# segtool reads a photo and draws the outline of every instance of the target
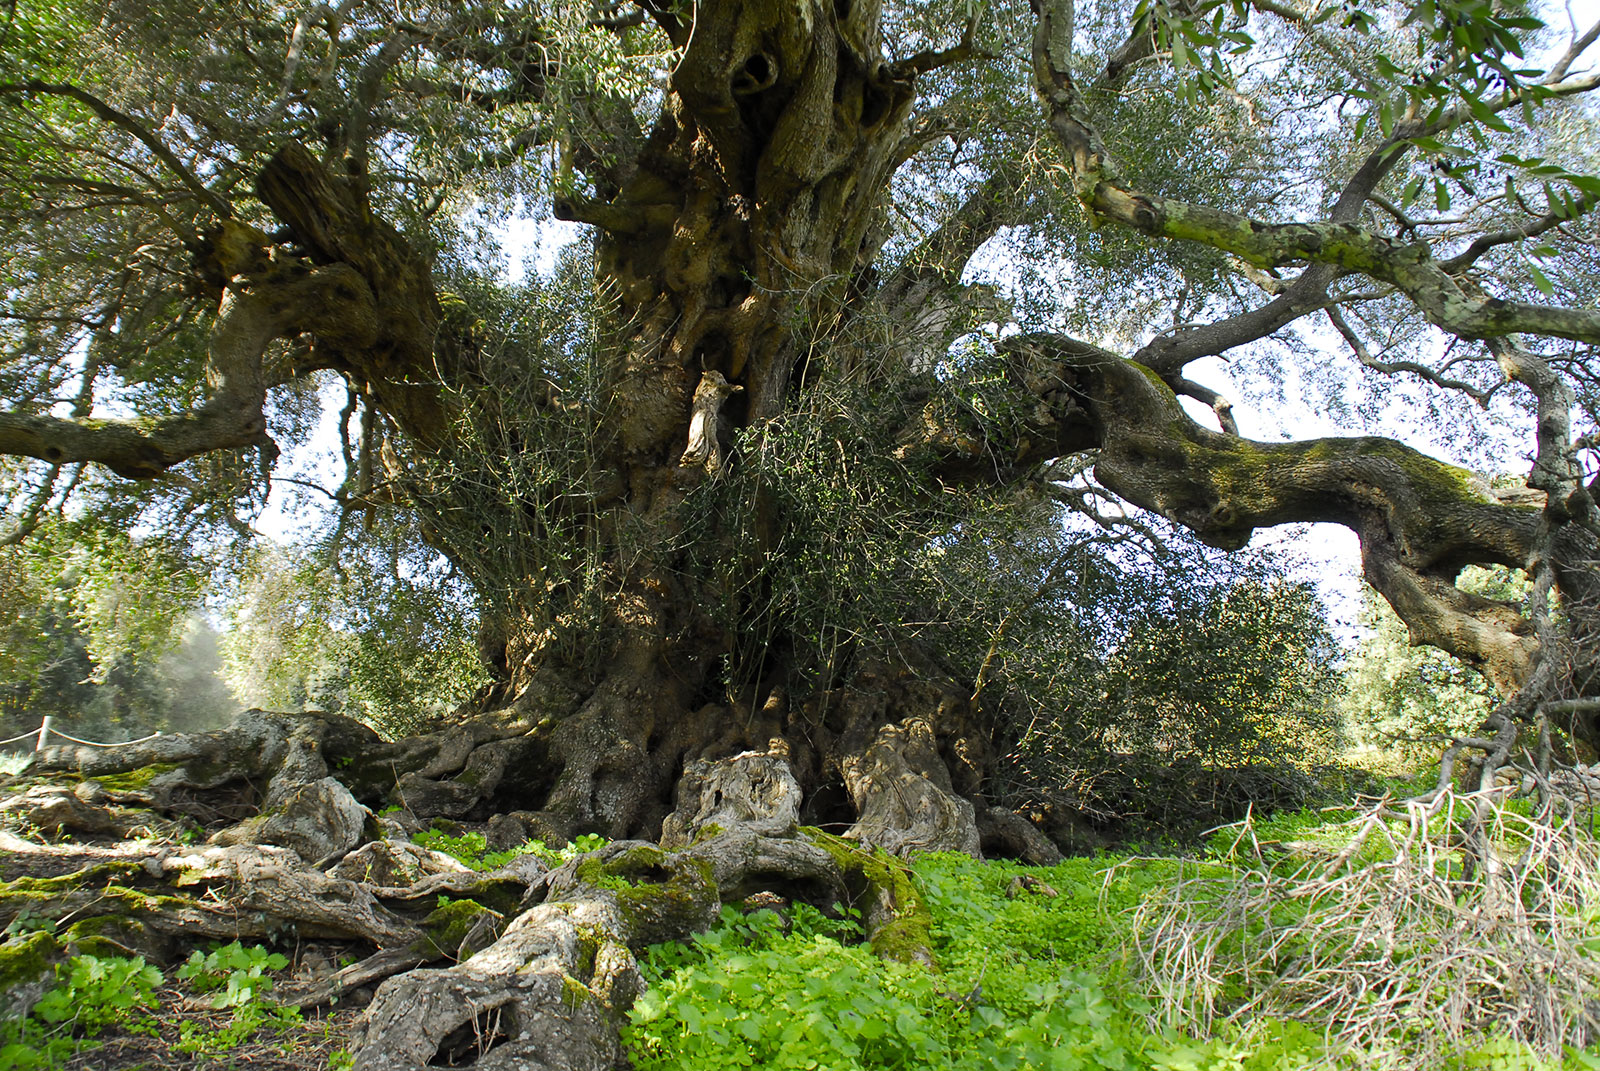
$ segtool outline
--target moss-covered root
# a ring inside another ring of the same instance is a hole
[[[625,926],[624,939],[633,949],[680,938],[708,928],[715,919],[721,903],[711,864],[693,852],[669,852],[645,842],[620,841],[575,860],[551,874],[548,885],[550,900],[598,898],[614,905]]]
[[[443,902],[423,920],[422,928],[425,935],[410,947],[424,962],[439,959],[464,960],[493,943],[505,928],[505,916],[470,899]]]
[[[495,1066],[562,1067],[582,1071],[608,1071],[620,1061],[619,1012],[643,987],[634,962],[620,938],[624,927],[614,904],[591,901],[542,904],[520,915],[493,944],[450,969],[414,969],[381,985],[354,1038],[355,1071],[417,1071],[428,1066],[473,1064],[492,1048],[497,1053]]]
[[[440,1063],[467,1064],[493,1047],[497,1066],[545,1066],[602,1071],[620,1061],[619,1019],[644,987],[632,950],[704,929],[716,916],[721,902],[710,864],[688,852],[667,852],[643,842],[619,842],[570,863],[549,875],[545,902],[518,915],[491,944],[446,970],[413,970],[381,985],[355,1042],[357,1071],[409,1071]],[[450,906],[424,924],[434,945],[468,934],[486,918],[484,911]]]
[[[40,878],[25,876],[0,884],[0,927],[24,927],[30,919],[46,920],[51,925],[69,926],[62,935],[70,951],[106,954],[110,942],[127,947],[112,954],[130,954],[127,950],[158,955],[162,942],[147,930],[146,922],[175,929],[196,921],[204,910],[175,890],[151,888],[150,877],[138,860],[121,859],[93,864],[70,874]]]
[[[170,935],[160,933],[140,920],[120,914],[104,914],[78,918],[63,933],[69,954],[107,957],[140,955],[149,960],[162,961],[174,952],[175,939]]]
[[[65,953],[64,947],[52,934],[40,931],[16,935],[0,944],[0,1022],[23,1018],[50,985],[54,975],[54,966]]]
[[[52,920],[81,919],[110,913],[142,924],[144,936],[152,940],[192,941],[199,936],[228,940],[243,937],[265,937],[288,930],[308,937],[361,938],[381,947],[408,946],[422,936],[416,926],[379,903],[364,886],[308,868],[297,854],[287,849],[243,845],[223,848],[212,847],[99,863],[70,875],[48,878],[21,877],[0,885],[0,927],[27,913]]]
[[[879,848],[869,848],[859,843],[807,826],[801,831],[811,842],[829,854],[844,875],[862,911],[867,937],[874,951],[881,957],[906,963],[918,963],[934,970],[939,969],[932,948],[930,911],[917,889],[910,866]]]

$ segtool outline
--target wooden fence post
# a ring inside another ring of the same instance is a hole
[[[42,751],[46,745],[48,738],[52,721],[52,716],[46,714],[42,719],[38,732],[38,736],[35,751]]]

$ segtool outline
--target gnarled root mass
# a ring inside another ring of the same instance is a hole
[[[514,768],[544,748],[540,729],[505,715],[481,718],[452,733],[389,743],[343,717],[249,711],[224,732],[163,737],[117,749],[47,748],[1,793],[0,808],[28,837],[0,831],[0,927],[25,914],[56,921],[55,934],[18,937],[4,945],[5,1014],[26,1014],[54,960],[71,953],[140,954],[160,964],[182,959],[200,939],[335,942],[356,961],[280,986],[274,997],[298,1006],[371,1001],[351,1041],[357,1069],[389,1071],[429,1067],[602,1069],[626,1065],[618,1027],[644,985],[636,957],[649,945],[709,928],[724,907],[757,895],[819,906],[858,905],[875,948],[886,956],[931,963],[924,909],[902,865],[871,840],[896,848],[951,847],[977,852],[979,806],[955,794],[930,737],[914,723],[891,723],[866,738],[845,780],[861,820],[842,837],[801,825],[802,793],[786,746],[689,762],[659,842],[621,839],[580,855],[503,852],[492,869],[477,869],[410,840],[429,818],[475,792],[481,807]],[[483,846],[511,847],[547,823],[536,811],[448,828],[484,835]]]

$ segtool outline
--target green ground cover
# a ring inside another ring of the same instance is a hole
[[[1334,891],[1315,896],[1293,882],[1311,867],[1325,867],[1351,839],[1353,810],[1300,811],[1216,833],[1203,853],[1182,859],[1105,855],[1039,868],[940,853],[913,862],[914,881],[930,912],[936,971],[872,956],[854,914],[833,918],[802,904],[786,912],[725,910],[719,926],[688,943],[656,947],[647,960],[651,987],[633,1007],[626,1035],[640,1071],[717,1067],[841,1071],[911,1068],[1154,1071],[1277,1071],[1310,1067],[1488,1069],[1511,1071],[1600,1068],[1600,1054],[1568,1046],[1535,1048],[1525,1024],[1493,1021],[1518,1009],[1483,997],[1484,1021],[1464,1023],[1457,1043],[1443,1047],[1413,1018],[1391,1022],[1353,1044],[1313,1006],[1316,989],[1277,984],[1297,971],[1295,941],[1350,942],[1349,955],[1365,955],[1359,917],[1346,926],[1290,932],[1307,918],[1321,925]],[[1425,971],[1429,925],[1458,926],[1458,915],[1449,910],[1403,918],[1419,948],[1386,960],[1411,1011],[1448,1003],[1443,994],[1404,991],[1444,977]],[[1380,883],[1397,880],[1396,860],[1415,847],[1396,834],[1404,815],[1382,822],[1391,835],[1370,835],[1340,873],[1363,875],[1362,893],[1406,899]],[[1554,956],[1571,950],[1534,918],[1524,941]],[[1458,855],[1441,861],[1467,912],[1476,911]],[[1600,904],[1587,884],[1588,922],[1577,925],[1600,952]],[[1278,959],[1251,958],[1269,936],[1284,935]],[[1188,946],[1151,958],[1150,942],[1165,935]],[[1190,969],[1195,963],[1216,975],[1217,985],[1202,994]],[[1451,803],[1428,821],[1437,835],[1460,803]],[[1543,984],[1581,989],[1583,980],[1552,975]],[[1255,1002],[1261,1013],[1231,1019],[1225,1012]],[[1505,951],[1487,937],[1484,955],[1491,959]],[[1235,892],[1267,892],[1244,906]],[[1508,824],[1503,840],[1515,848],[1516,830]]]

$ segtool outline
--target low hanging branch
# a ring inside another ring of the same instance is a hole
[[[1075,193],[1093,222],[1111,221],[1153,237],[1194,241],[1232,254],[1260,269],[1305,263],[1306,269],[1264,306],[1150,343],[1137,358],[1177,388],[1186,362],[1263,337],[1307,312],[1329,306],[1327,286],[1342,274],[1361,274],[1394,287],[1437,327],[1460,338],[1484,340],[1507,379],[1526,386],[1538,400],[1537,455],[1527,486],[1544,494],[1543,509],[1499,500],[1460,473],[1386,439],[1321,440],[1279,445],[1220,440],[1201,429],[1113,356],[1075,364],[1102,441],[1096,476],[1118,494],[1184,525],[1218,547],[1241,547],[1255,527],[1295,520],[1335,520],[1361,535],[1365,574],[1408,624],[1413,642],[1436,645],[1483,669],[1507,697],[1532,686],[1547,629],[1510,606],[1475,597],[1454,586],[1455,575],[1468,563],[1527,568],[1543,591],[1559,590],[1572,613],[1571,628],[1579,646],[1594,642],[1593,579],[1595,503],[1578,466],[1571,431],[1572,389],[1541,356],[1515,343],[1513,333],[1600,342],[1600,311],[1503,299],[1486,292],[1467,272],[1489,248],[1541,234],[1561,223],[1550,212],[1525,226],[1483,236],[1462,254],[1441,262],[1428,244],[1385,237],[1362,224],[1362,209],[1419,135],[1441,133],[1464,118],[1463,106],[1403,124],[1358,166],[1325,220],[1274,223],[1137,188],[1124,179],[1089,115],[1073,76],[1074,13],[1070,2],[1041,3],[1033,47],[1035,84],[1051,129],[1067,155]],[[1571,96],[1600,88],[1596,75],[1565,76],[1571,55],[1540,84],[1540,95]],[[1379,368],[1333,306],[1328,313],[1364,362]],[[1581,216],[1595,207],[1587,195],[1570,203],[1562,218]],[[1590,719],[1577,733],[1600,740],[1600,719]],[[1426,369],[1392,365],[1382,370],[1417,370],[1435,384],[1450,386]],[[1487,107],[1500,112],[1524,98],[1510,94]],[[1596,685],[1580,674],[1566,685],[1583,693]]]
[[[267,390],[289,378],[287,370],[271,370],[266,363],[267,348],[279,338],[309,330],[329,344],[359,348],[370,344],[377,331],[372,294],[360,276],[347,266],[338,264],[308,270],[304,264],[268,260],[264,248],[250,237],[251,229],[229,221],[220,229],[212,250],[226,284],[211,330],[207,358],[208,397],[197,409],[156,419],[110,420],[16,412],[0,413],[0,453],[34,457],[56,465],[96,461],[127,478],[153,479],[183,460],[221,449],[270,444],[264,410]]]
[[[1468,562],[1522,567],[1535,548],[1543,517],[1536,505],[1504,500],[1470,472],[1438,461],[1395,440],[1373,436],[1267,443],[1208,429],[1188,416],[1171,388],[1148,368],[1065,335],[1018,335],[1003,342],[1020,411],[1032,416],[1005,439],[990,439],[988,428],[963,426],[949,414],[930,406],[917,427],[906,430],[899,454],[927,465],[949,484],[1021,473],[1041,458],[1095,450],[1094,473],[1100,484],[1126,501],[1158,513],[1221,549],[1245,546],[1256,529],[1288,523],[1329,522],[1347,526],[1361,538],[1365,576],[1393,605],[1410,628],[1413,642],[1436,645],[1482,669],[1508,695],[1526,679],[1538,638],[1518,607],[1461,591],[1453,581]]]

